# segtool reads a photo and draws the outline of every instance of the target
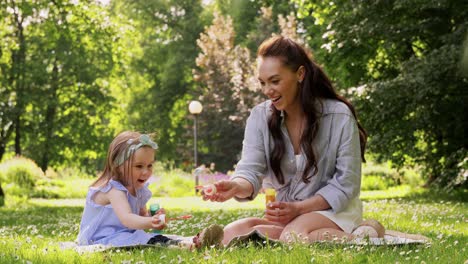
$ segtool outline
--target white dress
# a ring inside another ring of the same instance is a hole
[[[362,203],[358,196],[352,199],[351,199],[347,207],[342,211],[338,213],[334,213],[331,209],[328,210],[318,211],[315,213],[319,213],[332,221],[340,227],[343,231],[347,233],[351,233],[362,221]],[[302,160],[306,158],[302,155],[295,155],[296,159],[296,167],[300,168],[306,163]],[[295,177],[302,177],[303,170],[298,169]],[[316,177],[312,177],[310,184],[318,178]]]

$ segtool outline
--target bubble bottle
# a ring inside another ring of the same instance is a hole
[[[268,204],[276,201],[276,193],[275,189],[271,188],[267,188],[266,190],[265,188],[265,204],[268,205]]]
[[[159,204],[160,203],[154,203],[150,205],[150,212],[151,216],[154,216],[161,208]],[[165,214],[160,214],[159,217],[159,221],[160,219],[161,223],[165,223],[166,221],[165,217],[166,218]],[[162,232],[161,230],[153,229],[153,233],[156,233],[161,234]]]

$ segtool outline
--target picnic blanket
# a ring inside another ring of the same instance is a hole
[[[142,244],[138,245],[118,246],[98,244],[90,245],[80,245],[75,241],[68,241],[64,242],[59,242],[58,245],[61,250],[74,250],[80,254],[88,253],[99,252],[110,250],[129,250],[138,249],[155,248],[159,248],[176,247],[178,246],[164,246],[156,244]],[[173,239],[177,239],[187,241],[191,241],[194,237],[184,237],[176,235],[171,235],[165,234],[163,235],[167,237]]]
[[[332,242],[328,241],[324,243],[346,244],[380,246],[394,246],[412,244],[430,244],[430,239],[422,235],[405,233],[387,229],[383,238],[357,238],[353,240],[342,242]],[[146,244],[142,245],[119,246],[105,245],[100,244],[81,246],[74,242],[70,241],[68,242],[60,242],[59,247],[63,250],[69,249],[74,250],[80,254],[86,253],[99,252],[110,250],[127,250],[151,248],[162,248],[162,246]],[[234,238],[226,247],[230,247],[247,243],[250,241],[258,242],[263,244],[267,241],[274,243],[283,243],[281,241],[269,239],[262,234],[255,230],[254,230],[246,234]],[[183,237],[175,235],[168,235],[164,235],[174,239],[192,240],[192,237]]]
[[[346,241],[336,240],[338,241],[322,241],[317,243],[351,244],[359,245],[388,246],[395,245],[418,244],[429,244],[430,240],[429,238],[419,234],[412,234],[391,230],[386,230],[383,238],[376,238],[368,237],[356,238],[352,240]],[[267,241],[273,243],[282,243],[281,241],[270,239],[256,230],[252,230],[252,231],[246,234],[237,237],[230,241],[227,247],[243,244],[249,241],[264,243]]]

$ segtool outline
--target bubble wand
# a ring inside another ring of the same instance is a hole
[[[200,185],[196,186],[195,188],[199,190],[202,190],[204,194],[208,196],[212,196],[212,195],[216,194],[217,190],[215,185],[213,184],[209,184],[204,186]]]
[[[167,219],[165,214],[161,214],[159,217],[159,220],[163,223],[167,223],[168,221],[181,220],[186,220],[192,218],[192,215],[183,215],[175,217],[168,218]],[[159,204],[155,203],[150,205],[150,213],[152,216],[154,215],[161,209]]]

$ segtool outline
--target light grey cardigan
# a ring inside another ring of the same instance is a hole
[[[304,153],[296,157],[284,122],[280,125],[285,141],[286,152],[281,162],[281,167],[285,181],[284,185],[279,184],[270,166],[270,154],[274,145],[267,121],[271,113],[270,107],[271,101],[269,100],[258,105],[253,108],[247,121],[244,137],[242,155],[241,159],[238,163],[231,179],[242,178],[250,182],[253,186],[253,195],[247,198],[238,200],[250,200],[255,198],[262,186],[275,188],[277,192],[277,200],[291,202],[304,200],[318,194],[322,196],[330,205],[333,212],[338,213],[345,209],[351,200],[360,194],[361,178],[361,156],[358,127],[355,119],[347,105],[339,101],[327,99],[322,101],[319,107],[323,106],[319,122],[319,129],[313,145],[317,160],[318,173],[312,177],[310,183],[305,184],[301,179],[306,160]]]

